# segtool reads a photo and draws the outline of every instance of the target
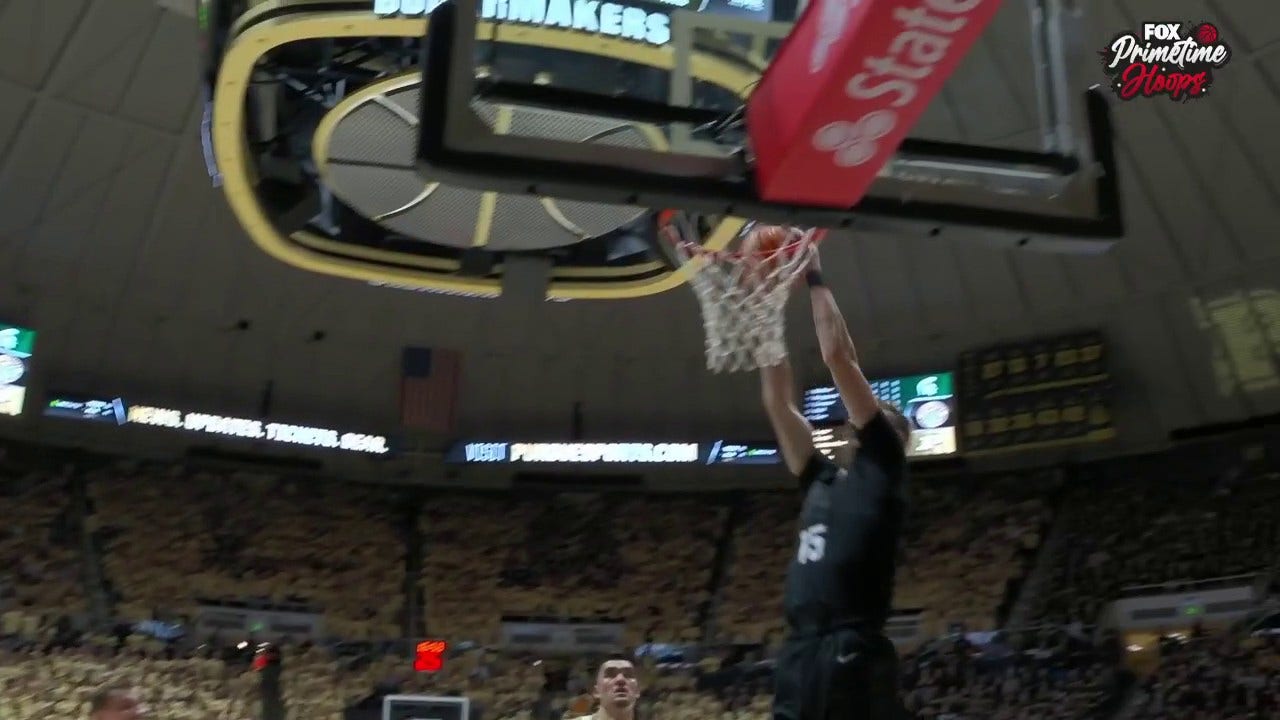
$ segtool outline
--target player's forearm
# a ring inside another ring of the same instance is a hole
[[[779,364],[771,367],[761,367],[760,372],[762,401],[767,412],[772,415],[775,410],[786,408],[794,403],[794,382],[793,373],[788,359],[784,358]]]
[[[830,290],[824,286],[811,287],[810,296],[814,324],[823,359],[830,366],[834,361],[843,364],[857,364],[858,360],[856,348],[848,331],[847,326]]]
[[[796,406],[793,372],[788,360],[784,358],[778,365],[760,368],[762,402],[778,443],[785,464],[792,473],[799,476],[813,454],[812,429]]]

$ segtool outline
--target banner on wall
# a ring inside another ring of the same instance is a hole
[[[570,30],[585,34],[626,39],[664,47],[671,42],[671,14],[677,10],[720,15],[733,15],[767,23],[773,14],[773,0],[628,0],[621,2],[570,0],[479,0],[479,15],[484,20]],[[421,16],[431,13],[444,0],[372,0],[373,12],[381,17]]]
[[[636,464],[771,465],[781,462],[776,443],[717,440],[712,442],[678,442],[656,443],[630,442],[504,442],[474,441],[458,443],[446,453],[445,461],[454,464],[596,464],[627,465]]]
[[[269,609],[241,608],[216,605],[200,605],[197,615],[196,626],[200,634],[251,635],[256,638],[275,638],[284,636],[317,640],[321,639],[323,628],[321,615],[315,613],[282,611]]]
[[[213,436],[321,449],[381,455],[389,452],[388,438],[381,435],[341,431],[327,428],[221,415],[179,409],[127,403],[123,398],[93,397],[81,394],[52,393],[45,403],[44,414],[51,417],[117,425],[141,425]]]
[[[623,646],[625,627],[622,623],[600,622],[517,622],[503,621],[501,635],[503,644],[508,648],[541,652],[576,653],[604,653],[616,651]]]

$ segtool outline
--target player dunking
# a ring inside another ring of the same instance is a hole
[[[788,469],[799,478],[804,496],[799,526],[799,542],[785,578],[785,610],[789,633],[777,660],[773,720],[896,720],[903,713],[898,697],[896,652],[882,630],[890,609],[899,539],[905,511],[905,449],[910,427],[898,409],[877,400],[860,366],[856,349],[830,290],[824,285],[816,253],[805,277],[809,290],[815,327],[823,357],[846,408],[856,435],[849,443],[855,454],[833,462],[814,449],[811,426],[797,408],[792,369],[787,361],[761,369],[763,402]]]

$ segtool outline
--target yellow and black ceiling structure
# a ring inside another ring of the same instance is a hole
[[[219,5],[221,16],[202,16],[201,23],[223,22],[223,30],[206,51],[216,54],[216,72],[209,73],[212,112],[209,132],[222,185],[232,210],[255,243],[275,258],[308,271],[421,290],[492,297],[502,293],[503,257],[511,252],[546,254],[554,259],[547,290],[548,299],[623,299],[659,293],[684,283],[686,273],[650,252],[611,255],[607,241],[624,233],[653,233],[651,209],[480,192],[422,180],[413,169],[421,73],[407,49],[424,36],[428,19],[378,16],[370,3],[323,0],[262,0]],[[581,62],[624,64],[669,73],[676,63],[672,47],[551,27],[480,23],[476,39],[507,49],[581,57]],[[495,131],[599,143],[603,152],[614,146],[666,151],[667,137],[658,127],[529,107],[477,103],[476,112]],[[694,79],[740,98],[759,76],[759,65],[711,53],[690,57],[689,68]],[[729,244],[746,222],[726,217],[705,244],[713,249]],[[289,74],[300,68],[312,73],[303,79]],[[341,64],[344,72],[323,74]]]

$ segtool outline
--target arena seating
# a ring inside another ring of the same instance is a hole
[[[345,709],[371,693],[382,679],[378,674],[393,660],[388,656],[384,662],[358,669],[353,669],[345,665],[327,649],[317,645],[295,646],[285,644],[280,647],[283,670],[281,677],[281,697],[284,701],[288,720],[341,720]]]
[[[86,608],[80,548],[67,513],[69,508],[66,479],[35,473],[0,474],[0,635],[21,637],[27,640],[48,640],[59,619],[83,613]]]
[[[918,653],[905,655],[902,662],[905,699],[915,718],[965,720],[1082,720],[1106,717],[1099,712],[1113,710],[1125,685],[1125,674],[1116,664],[1118,650],[1114,637],[1106,636],[1096,644],[1084,637],[1072,638],[1061,632],[1043,632],[1015,644],[999,639],[980,648],[955,640],[932,644]],[[710,717],[725,720],[764,720],[771,716],[772,677],[770,668],[753,654],[723,666],[719,657],[707,657],[695,665],[656,667],[641,665],[642,698],[641,715],[679,720],[699,720]],[[565,713],[561,704],[553,703],[545,715],[534,715],[532,720],[555,720],[584,713],[582,707]],[[589,684],[593,663],[586,664],[578,685]]]
[[[571,496],[518,500],[481,496],[457,496],[430,501],[420,526],[427,539],[423,578],[429,628],[439,628],[456,639],[495,640],[500,616],[604,618],[625,618],[633,645],[645,640],[697,640],[700,635],[700,613],[707,601],[716,548],[728,509],[702,500],[623,496],[587,499]]]
[[[83,647],[68,649],[48,649],[32,647],[19,651],[0,651],[0,713],[8,720],[44,720],[51,717],[68,718],[87,718],[89,698],[100,688],[110,686],[130,687],[157,717],[175,720],[239,720],[257,716],[255,708],[256,678],[250,673],[239,673],[218,660],[193,656],[167,658],[140,639],[118,654],[111,649],[112,639],[97,638]]]
[[[913,488],[904,557],[900,567],[894,602],[897,608],[923,608],[922,622],[926,636],[940,635],[956,624],[973,633],[998,628],[1000,607],[1007,600],[1010,584],[1025,574],[1051,515],[1048,500],[1057,487],[1056,474],[1027,473],[1007,476],[985,477],[954,487],[933,486],[926,481],[917,482]]]
[[[327,634],[354,639],[398,637],[402,631],[398,616],[403,606],[404,540],[395,530],[394,505],[384,489],[343,483],[300,483],[250,477],[184,473],[177,470],[120,472],[91,479],[89,491],[97,511],[93,521],[107,539],[104,562],[107,577],[121,597],[117,616],[134,620],[148,618],[158,608],[191,616],[200,598],[304,602],[322,611]]]
[[[768,672],[749,664],[724,667],[718,658],[706,658],[695,667],[673,669],[654,674],[648,681],[646,693],[650,698],[648,709],[657,717],[696,720],[703,718],[721,718],[725,720],[765,720],[771,716],[772,680]]]
[[[998,641],[977,652],[964,640],[951,640],[927,651],[903,659],[904,701],[909,711],[919,718],[982,718],[992,720],[1082,720],[1103,717],[1098,711],[1116,698],[1116,693],[1123,687],[1121,674],[1115,665],[1116,656],[1107,652],[1110,638],[1097,648],[1086,642],[1067,642],[1060,634],[1044,637],[1048,642],[1022,649],[1005,646]]]
[[[987,631],[997,626],[997,611],[1005,599],[1008,585],[1024,573],[1050,517],[1048,501],[1058,483],[1056,475],[1029,473],[1006,477],[982,478],[974,482],[916,482],[912,488],[904,560],[901,564],[894,601],[897,608],[922,609],[926,634],[936,635],[957,622],[970,631]],[[793,494],[762,494],[748,500],[747,518],[737,526],[733,539],[733,560],[722,593],[717,620],[718,638],[731,642],[761,642],[776,637],[782,632],[781,581],[795,544],[793,530],[800,500]]]
[[[1257,720],[1280,717],[1280,635],[1246,636],[1223,634],[1215,636],[1167,639],[1162,644],[1158,670],[1144,681],[1131,716],[1134,720]]]
[[[424,612],[427,632],[488,644],[497,642],[503,608],[498,592],[502,568],[506,557],[526,542],[527,525],[538,509],[533,504],[509,497],[458,494],[438,496],[427,500],[419,520],[419,529],[425,545],[419,587],[425,598]]]
[[[406,548],[395,514],[402,506],[383,491],[325,482],[304,486],[264,478],[123,466],[84,475],[94,510],[87,527],[105,539],[104,568],[120,599],[115,611],[121,619],[147,618],[156,609],[189,613],[203,596],[312,602],[324,611],[328,630],[351,640],[399,636]],[[1067,491],[1057,514],[1064,551],[1050,555],[1050,592],[1031,600],[1048,630],[1032,639],[999,640],[980,649],[948,639],[903,654],[904,699],[919,719],[1089,720],[1115,700],[1123,673],[1113,639],[1095,645],[1077,630],[1053,631],[1068,621],[1092,620],[1101,604],[1124,586],[1251,570],[1274,561],[1279,497],[1274,484],[1255,480],[1170,482],[1141,476],[1123,481],[1087,477]],[[627,642],[698,641],[729,507],[716,497],[454,494],[429,496],[417,521],[423,540],[421,587],[429,632],[487,643],[497,640],[503,615],[622,618],[632,633]],[[135,633],[123,640],[90,634],[71,646],[59,618],[84,614],[86,587],[67,474],[11,473],[0,486],[0,577],[4,624],[0,631],[0,713],[6,719],[82,716],[88,696],[105,683],[135,685],[161,716],[187,720],[258,719],[256,676]],[[1059,476],[1030,474],[915,483],[896,604],[924,608],[928,633],[937,637],[960,623],[970,632],[994,629],[1009,584],[1023,574],[1050,517]],[[321,646],[285,642],[281,691],[290,720],[335,719],[380,691],[469,696],[484,720],[555,720],[589,711],[594,659],[579,659],[570,668],[529,655],[471,649],[454,655],[439,674],[412,673],[403,652],[352,657]],[[1129,709],[1134,720],[1257,720],[1279,716],[1280,641],[1235,635],[1167,643],[1162,660]],[[780,579],[792,550],[797,497],[791,493],[756,493],[743,498],[714,612],[712,641],[770,642],[781,636]],[[651,658],[642,659],[643,714],[678,720],[766,720],[771,681],[758,650],[714,651],[695,665],[655,667]]]
[[[504,654],[474,650],[452,658],[443,672],[434,674],[411,674],[401,686],[402,691],[419,694],[444,695],[467,695],[483,720],[515,720],[520,717],[528,717],[534,708],[546,682],[542,664],[534,658],[520,654]]]
[[[752,494],[746,501],[745,516],[738,523],[731,539],[730,562],[721,589],[714,623],[716,640],[724,642],[748,643],[777,641],[782,628],[782,579],[795,544],[794,532],[800,499],[793,493]]]
[[[1280,485],[1265,479],[1243,479],[1228,485],[1213,479],[1171,479],[1165,474],[1157,473],[1121,478],[1105,475],[1074,488],[1064,502],[1058,529],[1062,536],[1051,549],[1046,590],[1028,599],[1037,622],[1064,623],[1076,620],[1095,622],[1101,609],[1124,588],[1244,574],[1267,568],[1280,553]]]
[[[565,497],[547,502],[530,527],[528,537],[538,539],[510,554],[505,568],[507,611],[520,615],[544,615],[578,617],[610,617],[623,619],[635,635],[629,639],[633,645],[643,641],[688,641],[700,639],[699,610],[708,599],[716,546],[727,509],[703,500],[621,496],[581,500]]]

